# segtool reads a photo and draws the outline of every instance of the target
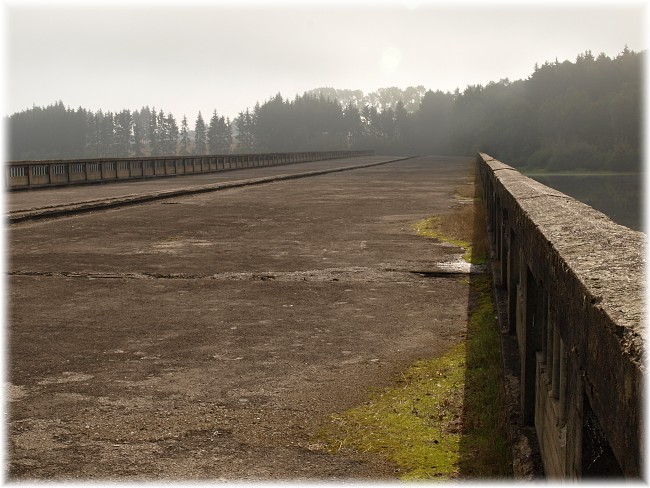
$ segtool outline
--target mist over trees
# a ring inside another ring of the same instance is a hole
[[[35,107],[6,117],[10,160],[211,154],[342,149],[373,149],[379,154],[401,154],[474,155],[479,149],[515,166],[552,170],[572,169],[638,171],[641,163],[640,146],[642,62],[644,54],[625,49],[613,59],[601,53],[597,58],[588,51],[578,56],[574,62],[547,62],[540,66],[525,80],[492,82],[484,86],[474,85],[453,93],[428,90],[423,86],[405,88],[387,87],[365,95],[362,91],[321,87],[289,99],[279,94],[242,111],[232,121],[214,111],[207,123],[199,111],[192,128],[185,114],[179,127],[173,115],[147,106],[132,112],[126,109],[116,113],[66,108],[61,101],[47,107]]]
[[[477,148],[513,165],[552,170],[575,168],[599,170],[639,171],[641,163],[640,147],[642,107],[641,93],[643,53],[636,53],[626,49],[612,60],[602,53],[596,58],[588,51],[578,56],[575,62],[557,62],[536,66],[533,74],[526,80],[511,82],[505,80],[482,87],[478,86],[469,87],[456,98],[451,115],[450,130],[450,147],[455,153]]]

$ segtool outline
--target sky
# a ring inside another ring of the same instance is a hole
[[[240,112],[279,93],[289,98],[321,86],[363,90],[365,94],[382,87],[423,85],[428,89],[450,91],[505,78],[512,80],[530,77],[537,62],[572,60],[586,50],[615,57],[626,45],[635,52],[647,48],[644,32],[649,16],[644,2],[553,2],[492,2],[399,0],[303,2],[130,0],[79,2],[61,1],[3,0],[2,115],[61,101],[67,106],[106,111],[134,110],[146,105],[195,121],[198,111],[235,117]]]

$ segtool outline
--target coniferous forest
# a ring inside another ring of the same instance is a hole
[[[380,89],[370,94],[357,90],[318,88],[289,100],[279,94],[242,111],[232,120],[215,112],[205,117],[200,113],[191,121],[185,116],[179,121],[170,113],[148,106],[132,111],[125,109],[117,113],[68,108],[61,101],[46,107],[34,107],[7,117],[9,160],[212,154],[342,149],[373,149],[378,154],[401,154],[472,155],[481,150],[514,166],[540,170],[639,171],[641,166],[640,138],[642,111],[642,66],[644,54],[625,49],[613,59],[603,54],[594,57],[588,50],[573,61],[547,62],[540,66],[525,80],[491,82],[485,86],[475,85],[453,93],[428,90],[424,86]]]

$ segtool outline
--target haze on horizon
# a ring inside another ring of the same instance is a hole
[[[86,5],[57,1],[47,2],[4,2],[5,66],[3,115],[62,100],[66,106],[108,111],[133,110],[148,105],[193,121],[199,109],[205,116],[214,110],[233,119],[239,112],[279,93],[288,98],[325,85],[341,89],[362,89],[366,94],[382,87],[423,85],[428,89],[448,91],[507,78],[514,80],[528,77],[538,62],[572,60],[585,50],[614,57],[627,46],[636,52],[645,49],[644,28],[648,17],[645,2],[556,4],[529,3],[522,7],[512,4],[457,3],[389,1],[372,5],[365,2],[301,4],[170,2],[155,4],[141,0],[131,4],[100,2]]]

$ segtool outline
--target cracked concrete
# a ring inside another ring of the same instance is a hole
[[[399,475],[394,466],[377,456],[325,453],[318,441],[317,431],[330,415],[363,402],[371,389],[386,386],[414,360],[441,354],[465,336],[469,295],[468,273],[482,270],[447,266],[460,260],[461,249],[416,235],[412,224],[428,216],[453,210],[455,188],[468,183],[472,161],[422,157],[374,167],[175,198],[162,205],[157,202],[14,225],[9,228],[7,370],[9,407],[7,463],[10,480],[393,480]]]
[[[270,281],[311,281],[326,282],[330,281],[353,282],[372,282],[376,281],[389,282],[425,282],[429,278],[441,278],[480,273],[485,273],[487,267],[483,265],[472,265],[461,260],[430,263],[428,269],[407,270],[403,269],[355,267],[316,269],[301,271],[275,271],[238,273],[232,272],[204,275],[177,273],[168,274],[154,273],[136,273],[132,272],[116,273],[34,271],[24,270],[9,271],[8,276],[40,276],[82,278],[91,279],[152,279],[191,280],[204,279],[222,281],[246,281],[251,280]]]

